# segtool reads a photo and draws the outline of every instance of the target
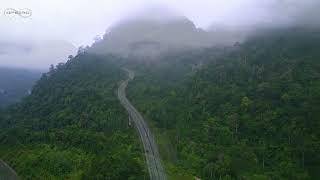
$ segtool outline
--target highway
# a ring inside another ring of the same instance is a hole
[[[160,158],[158,148],[154,138],[150,130],[145,121],[141,115],[134,107],[129,101],[126,97],[126,95],[125,91],[128,84],[130,80],[134,79],[134,72],[130,70],[126,69],[124,69],[128,74],[129,78],[121,82],[118,89],[118,97],[120,102],[127,111],[131,120],[139,134],[141,141],[143,145],[145,156],[146,161],[150,177],[151,180],[165,180],[167,179],[165,171]]]
[[[10,167],[3,161],[0,158],[0,180],[17,180],[19,179],[18,176],[14,170]]]

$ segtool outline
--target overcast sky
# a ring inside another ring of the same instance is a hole
[[[132,16],[140,10],[147,7],[166,6],[184,15],[190,19],[199,27],[205,28],[213,24],[223,24],[234,28],[236,27],[251,26],[257,24],[282,24],[291,23],[295,21],[302,20],[306,22],[319,17],[317,12],[320,7],[320,0],[219,0],[40,0],[1,0],[0,5],[0,23],[1,27],[0,32],[0,40],[43,39],[60,39],[69,41],[76,46],[90,44],[95,35],[102,35],[109,26],[125,17]],[[6,8],[13,8],[18,10],[24,8],[32,9],[32,16],[29,18],[22,18],[18,16],[11,17],[3,15]]]

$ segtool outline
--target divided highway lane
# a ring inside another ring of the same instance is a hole
[[[158,149],[153,136],[149,128],[141,115],[134,107],[129,101],[126,97],[126,95],[125,90],[128,84],[128,82],[134,78],[134,72],[130,70],[126,69],[124,69],[128,74],[129,77],[121,83],[118,89],[118,97],[121,103],[125,108],[126,109],[138,132],[144,148],[146,161],[150,177],[151,180],[167,180],[166,175],[159,154]]]

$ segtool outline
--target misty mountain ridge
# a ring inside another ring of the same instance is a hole
[[[147,58],[158,57],[159,55],[174,51],[188,50],[189,49],[206,48],[216,46],[226,46],[233,45],[235,42],[242,41],[243,38],[239,35],[231,31],[216,31],[218,30],[209,31],[199,28],[197,28],[193,22],[184,16],[172,16],[170,19],[168,15],[165,19],[148,17],[140,17],[128,19],[116,24],[110,28],[101,41],[94,43],[90,51],[99,54],[108,54],[108,53],[121,55],[126,57],[131,56],[129,57]]]
[[[197,49],[232,46],[237,43],[242,43],[247,40],[259,36],[263,36],[270,34],[286,33],[309,34],[313,32],[319,32],[318,26],[306,26],[302,23],[282,24],[281,25],[264,23],[254,25],[246,27],[233,27],[220,24],[213,24],[206,29],[199,28],[191,20],[186,17],[168,9],[159,7],[152,8],[138,13],[134,16],[126,18],[110,27],[104,35],[102,40],[96,41],[88,51],[99,54],[114,54],[126,57],[150,60],[172,52],[180,52]]]

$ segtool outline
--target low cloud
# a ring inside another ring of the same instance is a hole
[[[280,27],[293,26],[316,27],[320,26],[319,16],[320,0],[230,0],[226,1],[216,0],[178,0],[174,1],[170,0],[108,0],[103,1],[99,0],[48,0],[44,1],[32,0],[27,1],[13,0],[2,0],[0,11],[0,22],[1,26],[0,35],[0,43],[9,42],[12,44],[26,43],[31,45],[33,41],[46,42],[53,40],[59,40],[69,42],[75,46],[86,45],[90,45],[96,35],[103,35],[107,29],[129,17],[134,18],[140,15],[141,10],[148,12],[148,16],[155,18],[160,17],[164,18],[168,14],[174,14],[184,16],[191,20],[197,28],[208,29],[216,28],[227,29],[234,32],[262,27]],[[8,8],[20,9],[27,8],[32,10],[32,16],[27,18],[5,16],[3,12]],[[14,65],[18,64],[16,61],[1,55],[0,65]],[[44,59],[51,59],[47,56],[42,57],[37,61],[25,65],[38,67],[37,63],[41,64]],[[171,11],[164,11],[160,14],[153,11],[158,7],[168,7]],[[49,60],[46,64],[56,61]]]

